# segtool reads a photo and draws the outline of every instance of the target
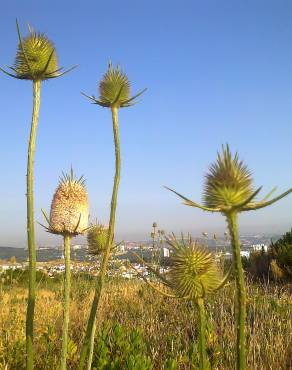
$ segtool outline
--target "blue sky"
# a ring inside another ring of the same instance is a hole
[[[23,35],[27,33],[27,23],[46,34],[55,44],[61,66],[79,65],[78,69],[63,77],[43,83],[41,110],[36,153],[35,173],[36,219],[42,221],[40,207],[48,209],[60,174],[72,165],[77,173],[86,175],[92,217],[107,222],[114,167],[113,144],[110,112],[89,103],[79,92],[98,95],[98,82],[106,70],[109,59],[121,65],[131,81],[133,93],[145,87],[149,88],[138,105],[120,111],[120,123],[122,154],[122,172],[117,219],[117,238],[138,239],[148,237],[153,220],[166,231],[200,233],[204,231],[224,233],[225,226],[223,217],[208,214],[183,206],[177,198],[161,186],[167,185],[194,199],[201,200],[204,175],[222,143],[228,142],[232,150],[237,150],[253,172],[256,186],[264,185],[264,192],[277,184],[279,192],[291,187],[292,131],[292,5],[291,1],[163,1],[53,1],[47,2],[10,0],[1,6],[0,38],[0,65],[13,65],[17,43],[15,18],[18,17]],[[1,74],[0,79],[0,121],[2,134],[0,138],[1,199],[0,226],[0,245],[20,246],[26,244],[26,217],[25,184],[27,142],[31,120],[32,90],[31,82],[15,80]],[[292,225],[292,195],[272,207],[240,217],[241,233],[272,232],[283,232]],[[47,234],[37,227],[37,241],[42,244],[53,244],[61,239]]]

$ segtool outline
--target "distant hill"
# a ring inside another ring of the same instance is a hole
[[[28,256],[28,250],[23,248],[7,247],[0,247],[0,260],[8,260],[15,255],[17,262],[23,262],[27,260]],[[58,259],[62,258],[62,250],[57,248],[47,248],[45,249],[41,249],[37,250],[37,261],[42,262]],[[72,251],[72,259],[85,260],[87,256],[86,249],[79,249],[81,250]]]

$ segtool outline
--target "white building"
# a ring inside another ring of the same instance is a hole
[[[264,250],[262,251],[267,252],[268,248],[268,246],[264,244],[256,244],[252,245],[253,252],[254,251],[260,251]]]

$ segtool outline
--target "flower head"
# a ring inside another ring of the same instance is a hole
[[[141,91],[131,98],[130,93],[130,83],[126,74],[121,70],[120,66],[114,67],[110,61],[107,72],[104,75],[99,85],[99,100],[94,96],[89,96],[83,93],[82,94],[88,98],[93,101],[93,104],[97,104],[103,107],[116,108],[127,107],[131,106],[135,104],[135,99],[142,94],[146,89]]]
[[[86,192],[83,177],[76,179],[71,169],[71,173],[62,177],[56,190],[52,200],[48,232],[49,231],[56,234],[68,234],[72,235],[83,234],[87,228],[88,224],[89,211],[87,190]]]
[[[203,297],[207,294],[211,293],[216,290],[221,286],[223,277],[221,272],[216,263],[212,254],[190,238],[186,240],[179,241],[176,239],[168,239],[167,242],[172,248],[173,252],[170,257],[170,264],[171,266],[168,277],[169,284],[176,296],[191,299],[197,299]]]
[[[232,212],[240,212],[260,209],[268,206],[283,198],[292,192],[292,188],[272,199],[269,199],[276,189],[274,187],[261,201],[253,201],[261,190],[261,187],[254,191],[252,184],[252,179],[250,171],[244,163],[240,161],[237,153],[232,157],[228,144],[223,149],[222,154],[218,154],[217,161],[210,166],[209,171],[206,176],[205,187],[203,197],[204,204],[200,204],[191,200],[174,190],[167,187],[166,188],[174,193],[182,199],[184,204],[193,207],[201,209],[205,211],[214,212],[220,212],[226,215]]]
[[[56,50],[53,44],[44,33],[40,33],[33,31],[29,25],[29,35],[25,37],[21,36],[18,23],[16,20],[17,32],[19,41],[14,66],[12,67],[7,67],[14,73],[12,73],[0,68],[1,71],[10,76],[19,79],[36,81],[40,81],[59,77],[67,73],[76,67],[76,66],[64,71],[62,66],[60,69],[58,66]]]
[[[31,32],[28,36],[20,40],[18,47],[15,61],[14,70],[18,78],[32,80],[44,80],[56,76],[58,68],[57,57],[53,43],[48,39],[46,35],[42,33]]]
[[[92,254],[99,255],[103,253],[105,249],[108,235],[108,227],[105,226],[97,223],[98,224],[91,225],[87,233],[87,240],[89,253]]]
[[[239,160],[237,152],[233,157],[228,146],[223,147],[222,154],[218,153],[217,161],[210,165],[209,172],[206,176],[204,195],[204,204],[210,208],[219,208],[223,209],[238,205],[250,197],[253,193],[251,173],[243,162]]]
[[[106,104],[112,105],[115,104],[118,106],[120,106],[126,101],[130,98],[130,84],[127,75],[123,72],[119,66],[114,68],[110,62],[108,69],[100,83],[99,87],[100,97],[100,101]]]

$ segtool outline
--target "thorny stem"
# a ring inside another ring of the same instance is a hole
[[[41,80],[33,81],[33,109],[31,127],[28,150],[27,167],[27,236],[29,260],[29,276],[28,301],[26,319],[26,348],[27,358],[26,360],[27,370],[33,370],[33,358],[34,354],[33,349],[34,312],[36,292],[36,251],[35,242],[34,219],[34,196],[33,192],[34,172],[34,160],[36,140],[37,129],[39,116],[40,100]]]
[[[61,361],[60,370],[66,370],[67,351],[68,343],[68,336],[69,316],[70,294],[71,275],[70,266],[70,258],[71,236],[68,234],[64,234],[64,244],[65,266],[64,289],[64,305],[63,320],[62,343]]]
[[[246,294],[245,287],[244,276],[240,252],[240,245],[238,233],[237,213],[231,212],[232,213],[226,214],[229,231],[233,253],[234,264],[235,268],[236,282],[237,306],[238,311],[237,318],[237,323],[236,327],[237,331],[237,370],[246,370],[246,351],[245,344],[246,346],[245,333],[246,309]]]
[[[208,363],[206,351],[206,338],[205,340],[206,332],[206,321],[205,312],[204,301],[202,298],[198,298],[196,302],[199,310],[199,349],[200,361],[199,368],[200,370],[204,370],[208,369]]]
[[[109,228],[106,246],[101,265],[101,268],[96,283],[95,293],[89,317],[85,336],[81,352],[78,370],[83,370],[86,359],[91,351],[94,344],[94,332],[95,328],[96,314],[100,305],[103,290],[105,281],[105,276],[107,271],[110,254],[114,240],[114,233],[117,202],[117,198],[120,179],[121,160],[120,155],[119,127],[118,124],[118,107],[114,106],[111,108],[112,114],[113,129],[115,149],[115,174],[112,195]],[[91,365],[89,357],[87,369],[90,369]]]

